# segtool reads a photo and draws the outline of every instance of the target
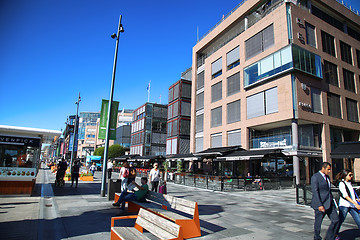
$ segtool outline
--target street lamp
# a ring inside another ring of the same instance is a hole
[[[76,134],[77,136],[78,114],[79,104],[81,100],[80,93],[79,91],[79,94],[78,101],[74,103],[77,105],[77,109],[75,118],[75,122],[73,134],[72,150],[71,154],[70,171],[71,174],[73,165],[74,158],[75,146]]]
[[[108,110],[107,122],[106,129],[105,145],[104,154],[102,174],[101,195],[103,197],[105,197],[105,190],[106,178],[107,166],[108,152],[109,146],[110,126],[111,112],[113,101],[113,96],[115,79],[116,67],[118,51],[118,47],[119,43],[120,33],[124,31],[123,27],[121,23],[122,18],[121,14],[119,18],[118,30],[117,34],[112,34],[111,36],[114,40],[116,37],[116,45],[114,59],[112,77],[111,87],[110,94]]]

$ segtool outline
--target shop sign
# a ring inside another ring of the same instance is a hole
[[[0,170],[0,177],[10,177],[8,178],[15,177],[35,177],[36,175],[36,168],[26,168],[8,167],[1,167]]]
[[[260,148],[271,148],[280,147],[287,146],[287,143],[285,138],[284,140],[275,142],[260,142]]]
[[[40,138],[21,137],[15,136],[8,136],[0,135],[0,144],[17,145],[27,146],[36,147],[40,147]]]

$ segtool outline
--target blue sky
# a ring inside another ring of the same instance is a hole
[[[120,101],[119,109],[126,108],[135,109],[147,101],[147,84],[151,79],[151,102],[160,102],[159,96],[162,95],[161,103],[167,103],[168,88],[171,84],[180,79],[181,73],[191,66],[192,48],[196,43],[198,27],[200,37],[236,6],[240,1],[231,0],[221,1],[210,0],[156,1],[129,1],[111,0],[101,1],[89,0],[85,1],[73,0],[0,0],[0,125],[8,125],[58,130],[65,127],[66,116],[76,113],[75,102],[80,91],[82,99],[79,111],[100,111],[101,99],[108,99],[109,97],[115,47],[115,40],[110,37],[117,29],[119,14],[123,15],[122,21],[125,31],[121,34],[117,67],[114,100]],[[359,11],[360,4],[357,0],[346,1]]]

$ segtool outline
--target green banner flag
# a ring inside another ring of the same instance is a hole
[[[100,117],[99,132],[98,138],[101,139],[106,139],[107,118],[108,114],[109,100],[106,100],[102,99],[101,113]],[[109,139],[112,140],[116,140],[116,132],[117,122],[118,112],[119,102],[113,100],[111,112],[110,127],[110,132]]]

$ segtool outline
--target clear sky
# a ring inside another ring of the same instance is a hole
[[[79,91],[81,94],[80,111],[100,111],[101,99],[109,99],[115,45],[116,41],[109,36],[117,31],[120,13],[125,32],[121,34],[115,84],[114,100],[120,101],[119,109],[126,108],[135,109],[147,101],[147,85],[151,79],[151,91],[150,102],[158,102],[167,103],[168,87],[180,78],[181,73],[192,65],[192,48],[196,43],[198,31],[200,37],[204,34],[236,6],[241,1],[233,0],[220,1],[212,0],[152,1],[94,0],[0,0],[0,125],[9,125],[57,130],[64,129],[67,116],[76,113],[76,103]],[[359,0],[347,0],[346,2],[356,9],[360,10]]]

